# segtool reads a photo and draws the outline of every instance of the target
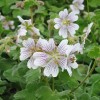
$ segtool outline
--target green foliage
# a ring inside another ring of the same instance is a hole
[[[54,78],[54,82],[51,77],[48,78],[44,76],[43,75],[42,69],[38,68],[39,69],[28,69],[27,66],[27,60],[23,61],[19,61],[20,50],[21,44],[17,44],[16,42],[18,26],[20,23],[17,18],[18,15],[22,16],[24,20],[25,19],[29,19],[33,17],[33,24],[37,27],[39,28],[41,35],[42,38],[54,38],[57,44],[63,39],[61,36],[58,36],[58,31],[54,29],[54,18],[58,17],[58,13],[65,8],[69,8],[69,6],[72,2],[72,0],[0,0],[0,9],[1,15],[5,16],[7,21],[12,20],[14,20],[15,29],[13,29],[5,30],[2,24],[4,22],[0,21],[0,100],[100,100],[100,0],[84,0],[85,10],[81,12],[79,16],[79,20],[75,23],[78,23],[80,27],[81,28],[77,31],[76,38],[80,38],[77,36],[80,35],[84,36],[83,32],[83,28],[85,27],[92,21],[94,22],[92,30],[87,39],[86,42],[83,54],[81,55],[77,55],[77,61],[79,64],[78,68],[71,71],[73,72],[72,77],[69,76],[67,71],[62,72],[61,69],[58,76],[59,77]],[[84,78],[87,76],[93,65],[94,64],[90,62],[94,60],[95,60],[95,70],[90,74],[85,82],[81,85],[80,85]],[[10,37],[9,42],[6,37]],[[71,93],[72,90],[76,90],[75,91]],[[83,13],[87,11],[87,14]],[[88,13],[88,9],[90,13]],[[75,88],[78,87],[77,89]]]

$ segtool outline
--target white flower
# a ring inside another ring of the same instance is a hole
[[[44,67],[44,75],[49,77],[50,76],[57,77],[57,76],[59,72],[59,67],[58,69],[59,65],[63,71],[66,67],[67,63],[67,54],[66,56],[67,45],[68,41],[66,40],[62,40],[58,46],[58,47],[56,46],[54,41],[53,39],[49,39],[49,41],[45,40],[42,40],[42,45],[41,43],[42,51],[44,52],[35,52],[33,55],[34,59],[35,58],[34,62],[35,66],[39,66]]]
[[[25,36],[27,32],[32,36],[34,35],[38,35],[39,37],[40,34],[39,29],[35,28],[33,24],[32,23],[31,19],[27,20],[23,20],[19,15],[18,18],[21,23],[21,25],[19,25],[20,29],[18,31],[18,35],[21,36]]]
[[[89,24],[88,25],[86,28],[85,27],[83,31],[86,35],[86,38],[88,36],[91,31],[92,25],[93,27],[93,22],[92,22]]]
[[[84,5],[83,4],[84,0],[73,0],[72,5],[70,5],[71,10],[75,13],[78,14],[80,13],[80,10],[84,10]]]
[[[11,21],[7,21],[6,19],[7,18],[2,15],[1,14],[0,12],[0,21],[2,22],[2,26],[5,30],[14,29],[15,28],[14,23],[14,21],[10,20]]]
[[[2,23],[3,27],[5,30],[14,29],[15,28],[14,23],[14,21],[8,21],[5,19]]]
[[[67,69],[69,75],[72,76],[72,73],[71,68],[75,69],[78,68],[78,64],[76,63],[76,59],[75,54],[76,52],[80,52],[81,48],[80,50],[80,46],[78,42],[77,44],[73,45],[67,45],[67,49],[68,48],[66,52],[67,56],[67,67],[64,69]]]
[[[64,9],[64,11],[60,11],[59,14],[60,18],[55,18],[54,21],[56,24],[54,25],[55,29],[59,29],[59,35],[63,37],[63,38],[67,38],[68,36],[69,35],[74,36],[74,35],[76,32],[77,29],[78,31],[79,27],[77,24],[73,23],[73,22],[78,20],[78,16],[74,14],[76,13],[72,12],[68,14],[68,13],[67,9]]]
[[[88,25],[86,28],[85,27],[83,31],[85,34],[84,40],[83,44],[85,44],[85,41],[91,31],[92,25],[93,27],[93,22],[92,22],[89,24]]]
[[[15,29],[14,22],[15,21],[8,21],[8,23],[11,28],[11,29]]]
[[[29,39],[23,41],[23,46],[25,46],[21,48],[20,55],[20,60],[22,61],[28,59],[26,58],[30,58],[27,64],[28,68],[32,68],[35,69],[39,66],[35,66],[34,63],[34,58],[32,57],[33,53],[39,50],[42,50],[40,49],[41,39],[38,40],[36,44],[35,45],[35,41],[31,38],[27,38]]]
[[[2,16],[0,12],[0,21],[4,21],[5,19],[5,17],[3,15]]]

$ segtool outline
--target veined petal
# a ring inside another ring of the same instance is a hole
[[[41,48],[42,48],[41,43],[42,43],[42,39],[40,37],[37,42],[36,47]]]
[[[59,35],[63,37],[63,38],[67,38],[68,35],[67,28],[63,27],[61,27],[59,31]]]
[[[67,57],[61,57],[58,61],[59,65],[62,69],[62,72],[65,68],[66,70],[67,64]]]
[[[42,50],[44,50],[48,52],[52,51],[55,47],[55,44],[53,39],[49,39],[49,41],[48,41],[44,39],[42,39],[42,43],[41,44]]]
[[[20,52],[21,56],[20,54],[20,60],[24,60],[31,56],[32,54],[33,53],[28,50],[30,49],[25,48],[21,48],[21,54]]]
[[[74,6],[75,5],[70,5],[70,8],[74,14],[79,14],[80,13],[79,9]]]
[[[71,54],[73,47],[73,45],[67,45],[66,55],[69,56],[67,55]]]
[[[31,33],[34,33],[30,35],[38,34],[36,35],[40,36],[40,34],[39,29],[38,29],[34,27],[32,27],[33,32]]]
[[[61,19],[60,18],[56,18],[55,17],[54,22],[58,24],[61,23]]]
[[[24,28],[20,28],[18,31],[18,35],[21,36],[25,36],[27,32],[28,31]]]
[[[82,3],[80,6],[79,4],[79,9],[82,10],[84,10],[84,5]]]
[[[70,77],[72,76],[72,74],[71,67],[68,67],[67,65],[66,69]]]
[[[66,39],[67,40],[62,40],[58,46],[57,49],[60,54],[65,54],[66,53],[68,40]]]
[[[60,18],[62,19],[66,18],[68,14],[68,10],[66,9],[63,10],[65,11],[60,11],[59,14]]]
[[[82,54],[83,52],[83,46],[79,43],[77,43],[73,46],[72,53],[79,52]]]
[[[42,52],[35,52],[33,55],[34,58],[48,58],[48,55],[46,53]]]
[[[28,38],[28,39],[23,41],[23,46],[27,48],[31,48],[35,47],[35,43],[33,39],[32,38]]]
[[[26,22],[19,16],[17,16],[17,17],[21,23],[22,23]]]
[[[27,64],[28,68],[31,69],[32,68],[33,69],[37,69],[39,67],[34,65],[34,60],[33,55],[29,60]]]
[[[78,68],[78,65],[75,61],[74,63],[70,63],[68,66],[72,67],[74,69]]]
[[[48,47],[49,51],[51,51],[55,49],[55,44],[54,39],[49,39],[49,43]]]
[[[84,1],[85,0],[78,0],[78,1],[81,5]]]
[[[71,36],[75,36],[73,35],[77,32],[74,32],[79,29],[79,26],[77,24],[71,23],[69,27],[68,25],[68,30]]]
[[[45,67],[44,71],[44,75],[49,77],[50,76],[57,77],[57,76],[59,72],[58,66],[55,62],[54,64],[54,61],[50,61]]]
[[[69,13],[69,14],[67,18],[72,22],[77,21],[78,20],[78,16],[73,12]]]
[[[37,58],[34,60],[34,64],[35,66],[39,66],[44,67],[46,63],[47,59],[42,57],[41,58]]]
[[[54,25],[55,29],[59,29],[61,26],[60,24],[56,24]]]

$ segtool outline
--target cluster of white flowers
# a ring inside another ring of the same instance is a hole
[[[44,75],[48,76],[53,75],[51,76],[55,77],[57,76],[59,71],[59,66],[62,70],[63,71],[64,69],[68,71],[68,72],[71,77],[72,73],[71,68],[75,68],[74,69],[78,67],[78,64],[76,63],[76,59],[75,55],[77,51],[78,53],[80,48],[79,48],[78,44],[72,45],[68,45],[68,40],[66,39],[61,41],[59,45],[57,47],[55,44],[54,39],[49,39],[48,41],[44,39],[42,39],[40,38],[37,42],[36,44],[34,40],[35,39],[28,38],[28,40],[24,40],[23,42],[23,46],[25,46],[21,48],[20,56],[20,60],[24,60],[28,58],[30,58],[27,64],[28,68],[32,68],[35,69],[39,67],[44,67]]]
[[[74,13],[79,14],[80,12],[80,10],[84,10],[84,5],[83,4],[84,0],[73,0],[72,5],[71,3],[70,8]]]
[[[72,10],[73,11],[68,14],[68,10],[66,9],[63,10],[65,11],[60,11],[59,14],[59,18],[55,18],[54,20],[55,24],[54,27],[55,29],[59,29],[59,35],[63,37],[64,38],[58,45],[55,42],[53,38],[51,38],[48,40],[41,38],[36,39],[30,38],[27,39],[22,42],[23,46],[21,49],[20,56],[20,60],[22,61],[28,59],[27,65],[29,69],[35,69],[39,67],[43,68],[44,70],[43,72],[45,76],[48,76],[57,77],[58,74],[60,69],[61,69],[61,71],[67,70],[68,73],[71,77],[72,75],[72,69],[74,69],[78,68],[78,65],[76,61],[76,54],[79,53],[83,53],[83,49],[84,47],[85,41],[87,37],[91,31],[91,26],[92,28],[93,23],[90,23],[83,31],[85,34],[84,41],[81,45],[79,42],[73,44],[69,44],[68,41],[68,39],[64,39],[69,37],[74,37],[74,36],[76,32],[79,28],[79,27],[80,26],[75,23],[74,22],[78,20],[78,15],[76,14],[79,14],[80,10],[82,10],[84,9],[83,0],[73,0],[73,4],[69,6]],[[18,36],[25,36],[27,32],[32,36],[35,34],[39,36],[40,36],[40,33],[38,29],[33,26],[31,19],[29,20],[25,20],[18,16],[18,18],[21,23],[21,25],[19,25]]]
[[[21,25],[19,25],[20,29],[19,27],[18,34],[20,36],[25,36],[27,32],[32,36],[36,34],[37,35],[39,36],[40,34],[39,29],[38,29],[35,27],[34,26],[32,23],[31,19],[27,20],[23,20],[19,15],[18,18],[21,23]]]
[[[6,30],[15,29],[14,23],[15,22],[11,20],[9,21],[7,20],[5,16],[1,15],[1,12],[0,14],[0,22],[2,23],[2,27]]]
[[[40,36],[40,34],[39,29],[38,29],[35,27],[34,26],[32,23],[31,19],[27,20],[23,20],[20,16],[17,16],[19,20],[21,23],[22,24],[18,26],[19,28],[17,37],[17,41],[15,42],[19,43],[23,41],[19,38],[22,36],[26,36],[27,34],[25,33],[29,33],[30,36],[34,36],[35,35]]]

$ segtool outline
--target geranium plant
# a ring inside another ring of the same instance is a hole
[[[100,0],[91,0],[0,0],[0,59],[0,100],[99,100],[100,98],[100,50],[100,8],[99,10],[100,4]]]

